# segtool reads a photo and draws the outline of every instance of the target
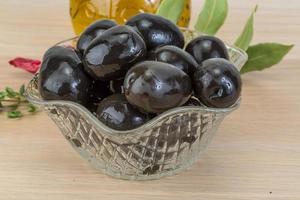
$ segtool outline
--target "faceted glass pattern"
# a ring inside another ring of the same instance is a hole
[[[222,109],[218,109],[203,107],[181,107],[173,109],[161,114],[137,129],[126,131],[117,131],[110,128],[103,124],[84,107],[76,103],[64,101],[45,101],[41,99],[38,89],[38,74],[30,82],[26,89],[26,94],[29,101],[44,108],[48,115],[60,129],[64,137],[81,156],[85,160],[89,162],[91,166],[104,173],[117,178],[133,180],[143,180],[156,179],[166,176],[172,175],[189,167],[196,161],[212,139],[224,117],[238,107],[240,101],[230,108]],[[241,50],[232,47],[228,47],[231,60],[239,69],[244,65],[247,60],[247,54]],[[186,42],[199,35],[193,31],[185,29]],[[74,45],[76,38],[59,43],[58,45]]]

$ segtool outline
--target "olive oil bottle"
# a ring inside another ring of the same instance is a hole
[[[96,20],[101,19],[107,18],[114,19],[118,24],[123,24],[131,17],[140,13],[155,13],[160,4],[161,0],[70,0],[70,13],[73,26],[75,33],[78,35],[90,24]],[[190,10],[191,0],[185,0],[185,6],[180,19],[177,25],[184,27],[188,26],[190,20],[191,8]]]

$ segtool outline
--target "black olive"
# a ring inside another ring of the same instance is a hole
[[[117,26],[116,22],[106,19],[104,20],[99,20],[93,23],[85,29],[85,30],[81,35],[77,43],[77,48],[82,55],[93,39],[102,34],[103,34],[103,32],[112,27]]]
[[[167,19],[163,17],[156,15],[144,13],[141,14],[137,15],[130,19],[129,18],[128,22],[125,24],[133,27],[140,32],[144,39],[146,43],[148,49],[152,49],[163,45],[173,45],[183,49],[184,45],[184,37],[181,31],[180,30],[174,23]]]
[[[85,72],[80,58],[76,52],[73,48],[58,46],[56,46],[51,48],[45,53],[41,67],[39,75],[39,80],[38,84],[41,97],[45,100],[67,100],[79,103],[79,104],[86,105],[89,100],[89,89],[92,82],[89,76]]]
[[[112,93],[110,90],[109,82],[105,82],[98,80],[93,80],[91,86],[89,90],[89,101],[87,106],[86,107],[93,113],[95,113],[97,109],[98,105],[101,101],[102,100],[112,94]]]
[[[203,104],[210,107],[223,108],[229,107],[235,103],[239,98],[241,93],[242,83],[239,71],[235,67],[232,63],[224,59],[220,58],[215,58],[204,61],[201,66],[197,68],[193,81],[195,94]]]
[[[93,77],[103,81],[107,81],[116,79],[121,77],[125,75],[129,67],[145,58],[147,53],[146,46],[141,36],[137,33],[129,26],[116,26],[104,32],[104,33],[93,40],[86,50],[83,57],[83,61],[86,71]]]
[[[116,130],[123,130],[121,131],[130,130],[136,128],[142,125],[148,121],[150,119],[148,115],[143,113],[139,112],[139,110],[130,105],[123,94],[115,94],[106,98],[102,101],[101,102],[97,110],[97,116],[100,121],[105,124],[109,127]]]
[[[124,81],[124,78],[120,78],[122,79],[111,80],[110,83],[110,91],[113,93],[124,93],[124,89],[123,85]]]
[[[193,96],[183,105],[186,106],[201,106],[201,103],[198,98],[197,98]]]
[[[175,67],[169,64],[164,63],[160,62],[148,61],[140,63],[130,69],[127,73],[125,77],[124,83],[125,93],[127,100],[133,105],[137,106],[141,111],[151,113],[160,113],[172,108],[180,106],[184,104],[189,98],[191,94],[192,90],[191,85],[191,81],[189,77],[186,73]]]
[[[171,64],[175,66],[183,71],[192,77],[198,65],[197,63],[192,56],[183,50],[175,46],[172,46],[169,45],[165,46],[159,47],[152,51],[148,54],[148,59],[151,60],[167,63]]]
[[[223,42],[223,41],[213,36],[202,36],[197,38],[196,38],[189,43],[186,48],[186,51],[194,57],[196,61],[200,64],[205,60],[212,58],[223,58],[229,60],[229,55],[226,46]]]

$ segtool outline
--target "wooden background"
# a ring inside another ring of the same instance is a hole
[[[262,73],[256,72],[244,76],[243,102],[241,108],[226,119],[220,129],[218,134],[201,160],[195,164],[191,170],[172,177],[156,181],[144,182],[131,182],[112,179],[92,169],[73,151],[60,134],[58,128],[42,113],[19,120],[8,120],[4,114],[0,115],[0,199],[63,200],[90,199],[88,200],[119,199],[137,200],[146,199],[201,199],[210,200],[245,199],[276,199],[281,200],[300,199],[300,65],[300,0],[249,0],[245,1],[235,0],[230,0],[230,14],[225,26],[218,35],[231,44],[238,35],[255,4],[259,3],[259,12],[257,13],[254,43],[258,42],[273,41],[296,45],[287,58],[279,65]],[[48,46],[73,35],[68,14],[68,1],[56,0],[47,1],[33,0],[0,0],[0,89],[8,85],[16,88],[30,80],[31,75],[17,69],[12,68],[7,64],[8,60],[16,56],[23,56],[35,58],[40,58]],[[203,1],[199,0],[193,0],[194,14],[199,11]]]

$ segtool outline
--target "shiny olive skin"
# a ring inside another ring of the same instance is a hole
[[[129,18],[128,22],[125,24],[133,27],[140,32],[144,39],[146,43],[148,49],[152,49],[158,47],[158,46],[171,45],[178,46],[176,47],[183,48],[184,46],[184,37],[182,33],[178,27],[172,22],[165,18],[160,16],[146,13],[142,13],[142,14],[137,15],[130,19]]]
[[[190,97],[192,90],[190,77],[185,73],[179,69],[169,64],[164,63],[160,62],[149,61],[145,61],[138,64],[131,68],[127,73],[125,77],[124,83],[125,93],[127,100],[133,105],[139,108],[142,112],[153,113],[161,113],[172,108],[180,106],[187,102]]]
[[[186,106],[199,106],[200,108],[201,104],[201,103],[198,98],[197,98],[193,96],[183,105]]]
[[[93,23],[85,29],[85,30],[80,36],[77,43],[77,48],[82,55],[93,39],[94,39],[98,36],[102,35],[104,31],[105,31],[111,28],[112,27],[117,26],[117,23],[111,20],[106,19],[104,20],[99,20]]]
[[[104,81],[108,81],[123,77],[126,73],[129,67],[142,60],[146,57],[147,53],[146,46],[141,36],[129,26],[116,26],[106,31],[101,35],[94,39],[85,51],[83,58],[83,63],[87,72],[93,77],[100,80]]]
[[[195,58],[196,62],[200,64],[205,60],[212,58],[223,58],[229,60],[229,55],[226,46],[223,42],[222,40],[213,36],[201,36],[197,38],[196,38],[189,43],[186,48],[186,51]]]
[[[122,78],[120,79],[118,79],[110,81],[110,91],[113,93],[124,93],[124,86],[123,88],[124,79]]]
[[[39,75],[39,79],[38,84],[41,97],[45,100],[66,100],[75,102],[84,105],[88,104],[89,98],[89,89],[92,82],[89,76],[85,72],[80,58],[76,51],[72,48],[59,46],[56,46],[51,48],[45,53],[41,67]]]
[[[109,127],[116,130],[124,131],[133,129],[138,127],[142,125],[148,121],[150,119],[148,115],[140,112],[139,110],[130,105],[123,94],[114,94],[104,99],[99,105],[97,111],[97,117],[101,122],[105,124]]]
[[[151,60],[167,63],[172,64],[186,73],[191,76],[193,75],[198,65],[194,58],[189,54],[183,50],[175,46],[172,46],[169,45],[165,46],[159,47],[148,53],[148,59]]]
[[[241,94],[242,83],[240,73],[231,62],[221,58],[213,58],[215,59],[210,59],[203,62],[202,66],[198,67],[195,73],[193,82],[195,95],[203,104],[209,107],[226,108],[232,106],[239,98]]]

